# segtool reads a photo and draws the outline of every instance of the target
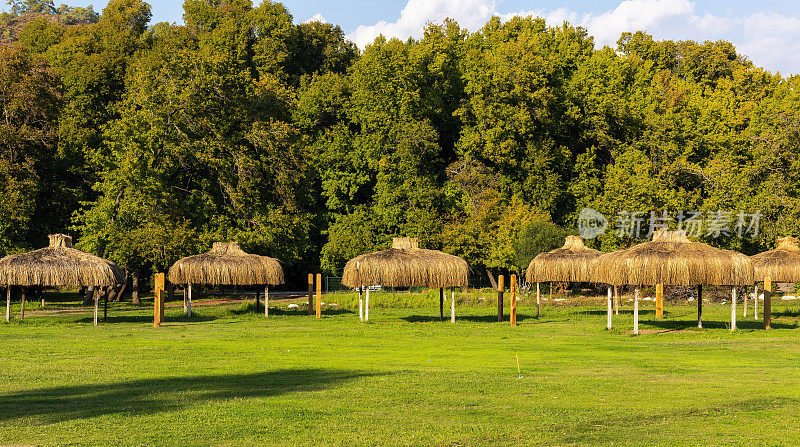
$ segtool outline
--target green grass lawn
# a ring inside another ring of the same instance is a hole
[[[605,312],[600,300],[575,306],[546,306],[539,320],[530,301],[520,303],[518,328],[497,321],[490,293],[472,294],[457,307],[458,323],[439,322],[435,294],[414,298],[416,305],[405,308],[382,307],[403,301],[401,294],[372,294],[371,323],[359,323],[353,295],[331,295],[324,299],[341,305],[319,320],[285,308],[289,301],[274,301],[268,321],[247,303],[194,307],[195,315],[187,321],[180,308],[168,308],[166,326],[153,329],[151,306],[112,305],[109,322],[93,328],[90,312],[35,316],[0,326],[0,445],[63,444],[139,445],[522,445],[797,445],[800,428],[800,303],[775,302],[775,330],[763,331],[751,317],[739,319],[740,331],[729,331],[730,307],[710,304],[704,307],[706,330],[694,331],[695,306],[667,304],[663,321],[654,321],[653,302],[642,303],[641,329],[665,332],[631,337],[632,309],[626,301],[612,331],[605,331]]]

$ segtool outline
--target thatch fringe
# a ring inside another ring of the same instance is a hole
[[[794,237],[788,236],[783,238],[778,239],[775,249],[760,253],[751,257],[755,271],[755,280],[761,282],[768,276],[772,281],[781,282],[800,282],[800,241]]]
[[[168,276],[169,281],[174,284],[184,284],[188,283],[214,285],[276,285],[284,283],[284,272],[280,264],[276,259],[264,256],[249,254],[243,251],[236,242],[215,242],[211,250],[205,253],[186,257],[179,260],[169,269]]]
[[[60,234],[49,235],[50,243],[49,247],[22,254],[12,255],[0,259],[0,285],[10,286],[73,287],[110,286],[121,284],[124,279],[122,272],[114,263],[99,257],[72,248],[72,240],[71,236]]]
[[[582,236],[567,236],[563,247],[555,250],[537,255],[531,262],[526,272],[526,279],[528,283],[549,282],[591,282],[591,263],[604,253],[585,247]]]
[[[428,287],[433,288],[464,287],[468,286],[469,268],[466,261],[458,257],[434,250],[419,249],[416,238],[395,238],[391,249],[360,255],[347,262],[343,273],[342,284],[353,288],[363,286],[380,285],[390,287]]]
[[[747,256],[734,251],[718,249],[703,243],[690,241],[683,231],[662,231],[655,233],[652,241],[639,244],[627,249],[605,254],[597,258],[592,265],[592,275],[593,282],[621,285],[654,285],[658,284],[690,286],[699,285],[752,285],[754,280],[753,264]]]

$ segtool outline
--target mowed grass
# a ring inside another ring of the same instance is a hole
[[[0,327],[0,445],[345,445],[797,445],[800,422],[800,341],[798,303],[775,302],[775,329],[767,332],[751,317],[739,319],[739,331],[729,331],[730,306],[709,304],[703,308],[707,330],[695,331],[695,306],[687,304],[667,304],[664,320],[655,321],[652,302],[642,303],[641,330],[662,332],[632,337],[631,305],[625,301],[612,331],[605,331],[605,310],[600,298],[576,306],[546,304],[539,320],[530,301],[519,303],[519,327],[497,322],[492,293],[473,293],[457,306],[458,324],[438,321],[437,294],[410,297],[417,304],[408,308],[382,307],[402,301],[402,294],[373,293],[370,324],[359,323],[357,311],[328,308],[322,320],[307,316],[305,310],[286,310],[289,301],[273,301],[269,320],[256,313],[249,302],[195,307],[192,319],[184,318],[181,308],[169,307],[165,327],[153,328],[151,306],[112,305],[109,322],[94,328],[89,312],[34,316]],[[356,303],[354,295],[331,295],[324,301]]]

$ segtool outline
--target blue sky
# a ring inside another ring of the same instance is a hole
[[[478,29],[492,15],[508,18],[514,15],[534,15],[544,17],[550,24],[559,24],[566,20],[573,24],[586,27],[598,45],[613,45],[623,31],[645,30],[658,38],[704,40],[724,39],[733,42],[739,51],[758,65],[783,74],[800,74],[800,8],[797,0],[725,1],[657,0],[573,0],[556,2],[535,0],[354,0],[325,1],[318,0],[285,0],[284,3],[298,23],[315,17],[339,25],[361,48],[380,34],[403,38],[420,35],[425,23],[451,17],[470,30]],[[153,22],[164,21],[182,23],[182,1],[153,0]],[[107,1],[55,0],[56,5],[63,1],[71,5],[94,5],[99,11]]]

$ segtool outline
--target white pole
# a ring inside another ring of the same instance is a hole
[[[364,321],[363,308],[363,287],[359,287],[359,317],[360,321]]]
[[[94,291],[94,326],[98,326],[98,311],[99,291],[99,287],[96,287]]]
[[[191,318],[192,312],[192,284],[188,282],[188,301],[187,316]]]
[[[540,283],[537,282],[536,285],[536,293],[537,313],[537,317],[541,316],[540,315]]]
[[[743,317],[747,317],[748,303],[748,295],[746,289],[747,288],[745,288],[743,296]]]
[[[265,297],[265,312],[264,314],[266,319],[268,316],[269,296],[269,290],[268,285],[265,285],[265,291],[264,289]]]
[[[366,291],[366,295],[365,302],[366,300],[365,311],[365,321],[368,321],[369,319],[369,287],[367,287]]]
[[[455,323],[455,295],[454,288],[451,288],[451,323]]]
[[[634,311],[634,334],[638,335],[639,333],[638,323],[639,321],[639,288],[637,287],[635,288]]]
[[[183,292],[183,305],[184,311],[186,314],[187,310],[187,291],[186,287],[184,287]]]
[[[607,296],[607,329],[610,330],[612,329],[612,290],[611,286],[608,287]]]
[[[7,296],[6,317],[6,321],[10,323],[10,313],[11,293],[11,285],[9,285],[7,289]]]
[[[618,316],[619,314],[619,299],[618,295],[617,286],[615,285],[613,286],[614,294],[614,314]]]
[[[737,330],[736,329],[736,287],[734,286],[733,285],[732,290],[731,317],[731,331]]]
[[[758,303],[759,299],[758,290],[758,285],[756,284],[754,288],[754,319],[758,320]]]

